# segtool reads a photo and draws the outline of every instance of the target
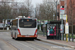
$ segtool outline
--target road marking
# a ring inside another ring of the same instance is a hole
[[[1,40],[5,43],[10,47],[14,49],[15,50],[19,50],[17,48],[10,44],[6,41],[0,38],[0,40]]]
[[[27,41],[27,43],[33,44],[37,46],[38,48],[36,49],[40,50],[49,50],[50,46],[49,48],[46,46],[42,44],[41,46],[41,43],[38,43],[34,41],[35,42],[31,41]],[[40,48],[41,49],[39,49],[39,48]]]
[[[71,48],[67,47],[55,46],[51,46],[51,48],[60,48],[69,49],[73,49]]]
[[[73,48],[65,47],[63,48],[67,49],[71,49]]]
[[[25,45],[19,42],[16,42],[22,45],[31,49],[32,50],[34,50],[32,47]]]

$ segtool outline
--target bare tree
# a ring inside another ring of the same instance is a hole
[[[28,16],[27,11],[27,9],[25,5],[22,5],[19,9],[19,15],[24,16],[28,17],[26,16]]]
[[[56,6],[52,3],[49,4],[44,1],[42,5],[41,3],[39,6],[39,19],[42,20],[53,20],[53,13],[55,16],[55,11],[54,6]]]
[[[27,16],[31,16],[31,15],[33,11],[32,9],[34,8],[32,8],[33,6],[31,3],[32,0],[26,0],[26,5],[25,3],[27,10]]]
[[[11,12],[11,8],[8,3],[4,0],[2,0],[2,3],[0,3],[0,19],[7,19],[12,18],[10,16]]]

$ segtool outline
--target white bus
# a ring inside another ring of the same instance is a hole
[[[11,26],[12,24],[11,28],[12,27],[11,31],[12,29],[11,33],[11,37],[14,39],[23,38],[29,38],[36,39],[37,37],[37,19],[35,18],[18,18],[13,20],[12,19]]]

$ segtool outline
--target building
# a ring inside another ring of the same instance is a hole
[[[65,10],[65,14],[67,14],[68,18],[69,25],[73,25],[71,24],[75,25],[75,0],[64,0],[65,4],[64,2]]]
[[[64,14],[68,15],[67,16],[69,25],[73,25],[71,24],[75,25],[75,0],[60,0],[60,2],[57,6],[57,10],[59,14],[59,20],[60,18],[60,8],[64,8]]]

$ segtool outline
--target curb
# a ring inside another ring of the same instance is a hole
[[[75,49],[75,46],[67,45],[68,44],[63,44],[56,42],[43,39],[38,38],[38,40],[49,43],[53,44],[64,47],[69,47]]]

